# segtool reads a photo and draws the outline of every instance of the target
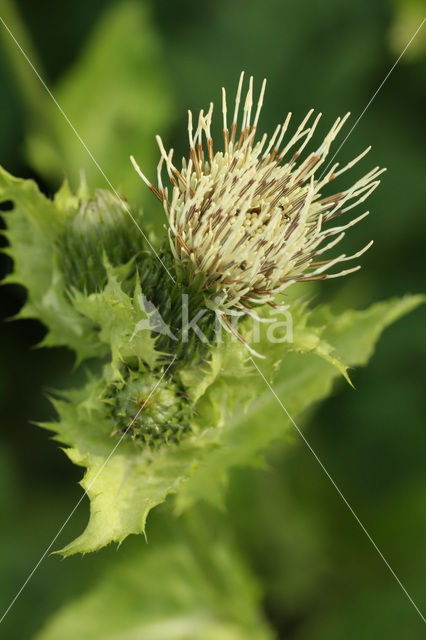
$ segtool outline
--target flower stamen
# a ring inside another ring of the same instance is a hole
[[[262,82],[253,122],[253,77],[250,77],[244,101],[240,132],[237,137],[237,130],[244,78],[244,71],[240,76],[236,94],[232,123],[229,132],[226,90],[222,89],[223,150],[215,152],[211,132],[213,102],[206,113],[200,110],[195,134],[192,112],[188,111],[189,160],[183,162],[180,171],[172,163],[173,149],[167,154],[161,139],[157,136],[161,157],[157,169],[158,189],[153,186],[140,170],[132,156],[132,162],[139,175],[164,206],[169,224],[169,239],[174,258],[183,265],[191,263],[206,275],[206,288],[214,287],[221,299],[218,311],[222,323],[229,329],[228,317],[238,308],[240,313],[248,313],[253,305],[267,303],[275,306],[275,297],[294,282],[340,277],[359,269],[355,267],[331,274],[329,269],[343,262],[359,258],[371,246],[372,242],[351,256],[343,254],[329,260],[318,260],[319,256],[335,246],[343,239],[346,230],[364,218],[367,212],[341,226],[323,228],[328,223],[365,201],[380,183],[379,177],[384,170],[374,168],[348,188],[329,195],[322,193],[323,188],[357,164],[369,152],[370,146],[340,169],[337,162],[318,177],[319,170],[324,164],[332,143],[343,127],[350,114],[337,118],[317,149],[301,160],[302,154],[314,135],[321,117],[320,112],[312,119],[314,108],[310,110],[287,141],[283,142],[291,121],[291,113],[278,125],[270,138],[265,134],[256,142],[256,135],[266,87],[266,79]],[[172,187],[171,200],[162,182],[161,174],[164,164]]]

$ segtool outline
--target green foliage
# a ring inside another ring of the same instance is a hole
[[[64,257],[64,251],[75,238],[75,225],[69,222],[81,218],[80,199],[71,193],[66,182],[53,201],[44,196],[33,181],[15,178],[0,167],[0,202],[13,201],[14,209],[8,216],[8,229],[4,233],[12,247],[3,250],[14,259],[14,271],[3,282],[22,284],[28,291],[28,300],[17,317],[39,319],[49,330],[40,346],[67,346],[76,352],[78,362],[87,358],[106,355],[107,349],[101,340],[97,340],[96,319],[96,295],[87,297],[85,316],[79,312],[78,304],[81,300],[80,292],[76,291],[77,301],[72,300],[71,289],[87,268],[88,250],[92,248],[91,259],[96,261],[96,252],[104,259],[104,252],[112,259],[118,257],[106,249],[108,240],[115,242],[118,233],[126,233],[128,237],[134,237],[133,226],[128,223],[128,213],[121,208],[109,193],[108,205],[115,214],[114,233],[101,234],[98,230],[94,232],[97,237],[90,242],[90,234],[86,233],[83,242],[74,242],[73,252]],[[114,318],[109,323],[117,325],[120,306],[125,298],[124,292],[122,297],[116,301]],[[133,255],[144,248],[143,237],[138,233],[139,245],[133,240]],[[99,269],[99,287],[103,284],[105,268],[101,265],[92,264]],[[86,216],[83,221],[91,234],[93,218]],[[69,278],[70,258],[75,269],[73,278]],[[99,225],[105,230],[105,217]],[[105,296],[114,284],[110,283]],[[68,243],[63,241],[68,233]],[[131,259],[131,252],[125,259]],[[109,331],[115,330],[111,325]]]
[[[43,346],[67,345],[75,351],[79,360],[89,357],[101,355],[105,350],[96,339],[93,323],[79,314],[70,302],[62,273],[58,265],[58,255],[55,248],[56,240],[64,229],[67,212],[76,208],[75,198],[69,196],[64,206],[60,207],[40,193],[34,181],[17,179],[0,168],[0,201],[12,200],[14,204],[13,212],[8,217],[8,229],[5,234],[12,248],[4,250],[14,259],[14,272],[5,279],[6,283],[22,284],[28,291],[28,300],[19,313],[20,318],[38,318],[49,330],[42,343]]]
[[[259,464],[270,443],[288,432],[288,420],[255,367],[245,345],[230,337],[201,351],[194,344],[181,342],[174,354],[157,350],[158,333],[152,333],[152,317],[143,302],[144,283],[155,300],[167,296],[160,307],[176,325],[180,294],[185,291],[201,305],[203,301],[198,277],[183,288],[184,277],[172,288],[161,263],[145,253],[141,235],[139,252],[133,226],[113,197],[100,194],[93,200],[82,203],[64,186],[53,202],[43,196],[32,181],[20,181],[1,171],[0,198],[13,200],[14,209],[8,216],[8,234],[16,270],[10,280],[27,286],[29,295],[21,316],[39,318],[49,329],[44,345],[65,344],[75,351],[79,360],[93,355],[103,359],[102,373],[90,375],[86,385],[53,401],[60,420],[45,426],[54,431],[72,462],[87,469],[81,484],[91,500],[90,519],[85,532],[62,551],[65,555],[95,550],[113,541],[120,542],[130,534],[144,532],[148,513],[171,493],[177,493],[177,509],[184,510],[200,499],[222,505],[224,487],[231,467]],[[265,357],[260,366],[293,418],[331,392],[333,380],[341,373],[349,380],[347,368],[366,363],[380,334],[388,324],[420,303],[421,298],[415,296],[378,304],[363,312],[348,311],[336,318],[328,308],[310,309],[296,301],[291,304],[293,339],[284,343],[263,323],[255,347]],[[249,342],[257,338],[247,323],[240,329]],[[99,281],[98,286],[89,278],[91,269],[86,267],[89,254],[93,257],[91,266]],[[81,286],[69,275],[73,264]],[[71,263],[63,254],[72,247]],[[76,228],[81,242],[75,241]]]
[[[133,639],[156,640],[170,639],[183,640],[266,640],[274,637],[257,609],[259,598],[258,589],[247,569],[240,560],[237,550],[220,540],[212,541],[207,550],[198,552],[184,539],[159,545],[155,544],[135,549],[130,553],[123,548],[119,564],[104,573],[93,588],[58,612],[42,631],[36,636],[36,640],[43,640],[84,638],[88,640],[129,640]]]
[[[224,488],[231,467],[258,464],[271,442],[288,434],[289,423],[269,389],[250,363],[244,346],[235,343],[215,352],[210,363],[200,364],[197,372],[193,369],[191,377],[185,369],[181,372],[190,393],[192,376],[198,379],[191,432],[179,442],[153,450],[146,448],[141,451],[134,443],[122,442],[109,459],[114,442],[110,438],[112,426],[110,418],[100,406],[93,405],[93,393],[87,389],[80,392],[80,405],[76,400],[57,406],[62,421],[49,427],[58,432],[60,441],[72,447],[66,450],[72,461],[88,468],[82,483],[91,500],[91,516],[86,532],[62,551],[66,554],[94,550],[112,541],[122,541],[128,534],[145,531],[146,518],[150,510],[170,493],[177,493],[177,508],[184,511],[200,498],[221,506]],[[363,364],[374,346],[380,331],[397,317],[406,313],[420,303],[421,297],[410,297],[379,304],[364,312],[349,312],[343,324],[340,319],[332,320],[328,311],[328,325],[314,325],[321,320],[312,313],[312,325],[303,323],[303,342],[274,348],[261,368],[271,375],[277,358],[283,359],[275,377],[274,389],[294,418],[314,402],[328,395],[341,367]],[[339,347],[339,368],[330,366],[329,355],[335,340]],[[327,332],[331,342],[317,341],[318,334]],[[182,397],[175,396],[176,412],[181,411]],[[317,343],[327,345],[325,358],[323,346],[317,351],[310,345]],[[95,442],[92,438],[95,424],[99,435]]]
[[[132,152],[150,177],[157,157],[152,133],[164,132],[171,123],[170,92],[183,118],[171,137],[177,152],[187,147],[185,111],[188,106],[204,107],[214,85],[232,90],[241,67],[281,89],[280,99],[268,103],[259,124],[268,132],[288,109],[302,116],[311,104],[322,111],[327,121],[350,109],[353,123],[422,20],[419,0],[390,0],[343,5],[337,2],[299,4],[276,0],[248,7],[242,1],[204,5],[151,2],[154,20],[145,12],[147,3],[116,3],[103,15],[103,1],[63,7],[26,3],[23,25],[13,19],[12,0],[2,3],[2,15],[115,186],[139,203],[150,195],[129,168],[128,155]],[[273,399],[269,404],[260,388],[255,399],[243,395],[251,363],[236,348],[223,369],[223,353],[215,352],[205,363],[188,363],[159,386],[173,397],[185,387],[201,421],[201,413],[221,425],[220,442],[229,426],[233,448],[228,458],[218,445],[207,451],[190,479],[177,487],[179,510],[208,493],[215,504],[222,504],[229,466],[240,458],[264,464],[251,445],[251,434],[263,442],[276,432],[274,447],[269,447],[267,471],[243,468],[232,474],[231,493],[239,479],[245,498],[238,492],[214,533],[222,540],[225,526],[237,527],[238,551],[247,556],[262,586],[267,614],[285,638],[423,638],[416,615],[339,500],[303,446],[292,446],[287,419]],[[368,371],[349,373],[359,392],[348,386],[315,413],[315,425],[309,424],[310,412],[297,420],[315,448],[416,602],[421,603],[422,506],[424,502],[422,447],[423,390],[420,381],[422,316],[420,312],[390,331]],[[389,168],[387,180],[375,197],[369,222],[345,240],[348,252],[358,249],[366,234],[377,241],[359,275],[321,287],[321,296],[340,294],[339,308],[364,307],[369,301],[420,289],[422,246],[420,227],[424,164],[419,131],[422,124],[422,72],[425,39],[419,34],[337,158],[342,164],[372,141],[376,162]],[[27,345],[39,338],[36,323],[21,322],[4,324],[0,397],[5,432],[1,450],[4,508],[8,514],[1,531],[1,546],[10,550],[3,558],[1,600],[6,604],[78,497],[71,484],[72,472],[43,434],[26,423],[48,413],[41,397],[43,386],[68,386],[69,362],[63,350],[30,351]],[[88,593],[54,619],[46,631],[52,638],[81,637],[106,621],[97,637],[140,637],[139,621],[155,609],[156,621],[168,620],[170,585],[179,556],[190,566],[189,553],[169,538],[164,564],[155,524],[159,508],[149,521],[149,544],[143,557],[135,553],[133,574],[126,546],[62,562],[56,557],[47,558],[2,626],[5,637],[26,638],[70,594],[80,595],[93,574],[103,573],[96,604],[84,615]],[[105,186],[102,178],[5,30],[0,30],[10,54],[0,58],[0,75],[3,93],[0,129],[2,164],[22,171],[29,159],[52,193],[66,171],[75,186],[80,167],[87,172],[91,186]],[[39,233],[43,217],[38,210],[36,224],[18,213],[27,203],[15,193],[16,210],[7,216],[10,237],[29,298],[23,313],[41,318],[50,329],[45,339],[53,344],[73,344],[80,360],[93,355],[111,360],[108,343],[99,341],[100,328],[76,309],[62,278],[82,292],[101,294],[107,280],[104,254],[95,243],[86,246],[87,272],[76,278],[75,262],[67,265],[50,248],[50,238]],[[306,352],[286,352],[272,385],[285,405],[302,375],[299,394],[309,395],[311,367],[313,387],[320,370],[339,375],[313,352],[315,345],[336,347],[328,354],[344,364],[366,361],[380,332],[404,307],[379,304],[363,312],[354,346],[345,339],[357,330],[350,311],[333,316],[318,308],[309,318],[309,330],[300,325],[298,334]],[[110,368],[86,385],[86,397],[70,394],[66,405],[93,404],[92,418],[68,436],[75,445],[94,450],[103,422],[92,419],[96,410],[105,411],[105,431],[98,440],[115,444],[128,412],[134,413],[134,399],[119,398],[125,416],[108,419],[110,389],[126,388],[128,365],[117,354],[117,369],[126,380],[114,379]],[[246,585],[252,579],[245,573],[234,589],[217,589],[217,609],[237,608],[236,595],[241,594],[241,637],[262,637],[247,606]],[[158,380],[159,372],[137,373],[147,365],[137,360],[132,373],[143,396]],[[84,527],[84,504],[65,529],[68,540]],[[16,307],[15,287],[3,287],[5,315]],[[214,549],[205,532],[190,544],[194,551]],[[130,269],[122,289],[132,301],[136,283]],[[200,602],[201,581],[194,580],[188,602]],[[189,581],[182,565],[175,581],[181,594]],[[164,335],[156,339],[157,351],[173,352]],[[156,625],[157,635],[170,638],[171,628]],[[219,619],[205,601],[206,620]],[[24,114],[32,139],[22,138]],[[269,377],[270,360],[256,362]],[[87,338],[73,337],[82,322]],[[108,254],[110,268],[124,261]],[[144,66],[144,56],[152,45],[150,65]],[[141,448],[131,435],[123,444]],[[222,408],[234,399],[235,414]],[[118,566],[113,572],[107,560],[113,555]],[[35,48],[22,26],[34,34]],[[252,408],[245,412],[241,407],[252,399]],[[162,583],[152,597],[149,587]],[[104,585],[111,579],[110,600]],[[266,411],[254,409],[265,400]],[[156,215],[151,203],[146,215]],[[269,422],[282,420],[275,430]],[[96,252],[96,268],[89,263]]]
[[[260,361],[257,366],[267,375],[273,361],[273,356],[281,358],[280,366],[272,381],[274,390],[292,417],[296,418],[314,403],[330,394],[334,381],[345,368],[365,364],[372,351],[380,333],[385,327],[421,303],[422,296],[408,296],[400,300],[396,299],[374,305],[365,311],[348,311],[342,316],[334,317],[329,309],[319,309],[308,314],[301,321],[301,331],[296,324],[293,345],[276,345],[265,364]],[[199,499],[206,499],[221,507],[223,503],[223,489],[231,467],[258,464],[262,461],[261,455],[274,440],[284,437],[293,427],[268,387],[253,366],[243,377],[240,369],[228,377],[226,365],[201,399],[200,403],[207,417],[214,407],[225,425],[219,436],[221,445],[203,458],[202,462],[194,471],[190,480],[184,484],[177,498],[178,509],[187,508]],[[231,413],[226,411],[226,396],[232,386],[234,392],[234,375],[239,375],[240,395],[251,400],[251,405],[244,410],[240,409]]]
[[[111,353],[111,363],[117,377],[120,377],[119,366],[120,362],[133,358],[137,359],[138,363],[146,362],[150,367],[154,367],[160,354],[155,350],[155,339],[149,331],[149,317],[140,301],[141,297],[141,291],[139,281],[136,284],[133,296],[126,294],[119,280],[120,269],[114,270],[106,264],[108,279],[103,291],[86,295],[76,290],[73,302],[76,309],[84,316],[90,319],[99,329],[98,340],[108,346]],[[125,268],[120,271],[126,277],[129,269]],[[145,330],[139,330],[138,327],[144,326]]]
[[[211,438],[189,435],[178,443],[169,442],[153,450],[148,446],[141,448],[128,433],[127,439],[116,432],[117,425],[112,421],[108,403],[103,401],[103,393],[108,392],[107,380],[91,380],[86,387],[66,395],[68,400],[55,400],[55,406],[61,419],[59,423],[44,425],[57,432],[56,438],[68,447],[66,453],[74,463],[87,468],[82,484],[91,501],[90,521],[84,533],[62,551],[65,555],[95,550],[113,541],[122,541],[128,534],[144,532],[147,515],[152,508],[163,501],[168,493],[176,491],[180,486],[198,457],[200,448],[204,451],[211,445]],[[157,388],[155,383],[151,390]]]
[[[148,193],[131,168],[129,156],[133,152],[144,167],[152,167],[156,162],[157,153],[152,141],[154,132],[164,130],[170,121],[171,107],[166,74],[161,64],[162,54],[160,43],[152,27],[148,7],[133,0],[112,4],[105,12],[73,66],[52,90],[57,100],[114,187],[134,201],[144,199]],[[43,177],[60,181],[65,172],[74,187],[78,182],[79,171],[83,169],[91,189],[108,186],[101,173],[54,103],[50,100],[46,105],[41,118],[33,121],[27,144],[30,162]],[[45,135],[47,125],[51,132],[50,138]]]
[[[416,31],[421,25],[424,18],[424,9],[421,0],[393,0],[393,23],[390,28],[389,39],[390,46],[395,56],[399,56],[400,52],[404,49]],[[406,59],[413,60],[420,57],[425,54],[426,46],[423,38],[419,37],[414,39],[406,53]]]

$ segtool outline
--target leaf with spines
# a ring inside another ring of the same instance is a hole
[[[392,323],[424,302],[424,296],[418,295],[378,303],[363,311],[349,310],[335,317],[328,308],[319,308],[307,315],[309,321],[303,320],[302,329],[304,338],[301,344],[297,344],[298,326],[294,326],[295,343],[281,350],[281,362],[278,372],[272,378],[269,363],[258,360],[257,364],[290,414],[294,418],[317,402],[330,394],[342,368],[353,368],[367,363],[383,330]],[[249,411],[236,411],[226,417],[226,427],[221,431],[220,446],[205,455],[187,482],[183,484],[176,501],[178,510],[183,511],[202,498],[222,508],[225,488],[229,470],[233,467],[260,464],[268,446],[294,428],[266,383],[253,367],[253,376],[244,380],[252,401]],[[200,401],[199,412],[204,421],[214,410],[222,412],[224,393],[221,377],[219,376]],[[322,348],[303,350],[303,345],[315,343],[320,333]],[[265,349],[277,350],[285,345],[265,345]],[[329,355],[334,349],[333,358],[340,364],[331,366]],[[324,358],[324,344],[327,352]],[[312,339],[306,340],[308,334]]]
[[[70,211],[77,211],[76,198],[64,188],[59,199],[60,205],[44,196],[39,190],[34,181],[15,178],[0,167],[0,202],[12,200],[15,208],[6,214],[8,229],[4,232],[11,246],[3,250],[14,260],[14,271],[2,282],[20,284],[28,290],[28,298],[17,317],[38,319],[49,329],[40,346],[67,346],[76,352],[78,360],[105,354],[105,347],[97,341],[93,322],[79,314],[68,298],[64,277],[59,265],[59,258],[56,248],[56,243],[65,227],[67,217]]]
[[[176,410],[189,401],[191,388],[195,388],[194,411],[190,431],[176,443],[167,443],[154,449],[138,447],[130,437],[124,437],[110,458],[110,454],[117,441],[110,437],[112,425],[100,399],[97,410],[87,406],[88,389],[81,390],[71,403],[56,404],[62,421],[48,427],[58,432],[60,441],[72,447],[66,451],[72,461],[87,468],[82,484],[91,501],[91,513],[88,526],[84,533],[62,551],[65,555],[94,550],[112,541],[119,542],[131,533],[144,532],[149,511],[164,500],[169,493],[176,493],[177,510],[185,510],[200,498],[221,506],[229,470],[236,466],[259,464],[269,445],[288,432],[289,422],[273,395],[252,364],[244,346],[238,342],[230,342],[214,351],[209,362],[177,372],[178,377],[186,382],[189,398],[176,393]],[[297,343],[298,325],[294,327],[295,344],[280,344],[262,343],[267,358],[258,364],[294,418],[331,392],[335,380],[343,368],[364,364],[371,353],[380,333],[388,324],[417,306],[423,298],[414,296],[377,304],[365,311],[348,311],[343,320],[319,309],[310,313],[302,323],[303,340]],[[339,347],[330,361],[334,340]],[[322,346],[316,350],[311,346],[316,343]],[[99,433],[93,442],[93,430]]]
[[[106,267],[111,266],[119,270],[124,281],[130,269],[124,265],[145,251],[145,242],[141,233],[135,231],[134,223],[116,198],[107,192],[98,190],[94,196],[81,199],[71,192],[66,182],[52,200],[42,194],[34,181],[15,178],[0,167],[0,202],[13,201],[13,210],[6,213],[7,229],[4,233],[11,245],[3,250],[14,260],[14,271],[5,278],[4,283],[15,283],[24,286],[28,292],[28,299],[16,317],[38,319],[49,329],[40,346],[66,346],[76,352],[78,362],[90,357],[104,357],[108,352],[108,346],[98,338],[96,319],[92,319],[89,313],[81,313],[71,294],[72,290],[81,307],[93,300],[86,292],[92,289],[92,271],[96,274],[98,290],[104,287],[106,279]],[[126,295],[120,293],[118,284],[113,294],[118,298]],[[146,359],[151,361],[154,357],[148,348]],[[81,290],[76,289],[77,283],[81,285]],[[146,336],[145,345],[149,342]]]
[[[128,295],[122,288],[120,278],[126,277],[126,267],[114,268],[105,261],[105,265],[107,276],[107,283],[101,291],[87,295],[74,290],[73,305],[84,316],[91,320],[99,329],[98,340],[107,346],[111,352],[112,364],[116,377],[120,377],[119,364],[130,358],[137,359],[138,365],[144,361],[149,368],[154,368],[160,355],[155,348],[155,337],[151,334],[148,314],[140,302],[142,293],[139,280],[137,279],[133,296]]]
[[[176,443],[167,441],[154,449],[139,444],[129,435],[115,433],[116,425],[113,421],[109,401],[105,402],[105,392],[114,377],[108,365],[102,379],[93,378],[82,388],[67,393],[63,399],[52,400],[61,421],[42,425],[56,433],[55,439],[66,445],[65,452],[75,464],[87,468],[81,483],[90,500],[90,521],[84,533],[61,552],[65,555],[95,550],[113,541],[120,542],[130,534],[144,532],[147,515],[152,508],[164,501],[168,493],[176,492],[203,451],[216,446],[214,429],[209,433],[191,433]],[[160,374],[152,384],[150,393],[154,394],[162,382]],[[182,399],[178,395],[175,400],[177,413]],[[140,416],[143,422],[143,408]]]

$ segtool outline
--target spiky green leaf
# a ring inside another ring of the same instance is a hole
[[[82,484],[91,501],[91,513],[88,527],[80,537],[63,550],[64,554],[94,550],[112,541],[121,541],[131,533],[144,532],[148,512],[170,493],[177,493],[177,509],[184,510],[201,498],[220,506],[229,470],[236,466],[259,464],[266,449],[275,439],[283,437],[289,430],[289,421],[268,387],[253,365],[244,346],[235,341],[215,351],[211,360],[182,371],[180,375],[190,389],[195,388],[196,409],[189,433],[177,443],[167,443],[155,449],[141,448],[126,436],[118,444],[118,436],[111,437],[113,425],[102,401],[102,383],[96,382],[97,399],[95,403],[93,390],[83,389],[68,402],[57,405],[62,421],[49,427],[58,432],[60,440],[71,447],[67,452],[72,461],[87,468]],[[294,328],[295,343],[272,344],[265,341],[260,344],[268,358],[258,364],[269,380],[273,380],[274,389],[290,413],[294,417],[331,392],[334,380],[347,367],[365,363],[381,331],[388,324],[420,303],[421,298],[415,296],[397,300],[391,300],[361,312],[353,311],[335,319],[329,311],[305,312],[299,326],[303,339],[298,339],[298,324]],[[180,403],[189,401],[184,397],[176,397],[176,410]]]
[[[298,339],[299,331],[297,324],[294,328],[294,343],[281,351],[282,360],[275,378],[271,377],[267,363],[256,363],[273,386],[275,392],[292,417],[296,418],[313,404],[330,394],[335,380],[343,370],[366,364],[382,331],[395,320],[414,309],[425,300],[419,295],[378,303],[363,311],[351,310],[335,317],[329,309],[320,308],[301,319],[302,340]],[[229,469],[233,467],[256,464],[262,460],[261,456],[271,442],[284,436],[292,427],[290,421],[264,380],[253,367],[252,376],[245,379],[246,391],[252,402],[248,410],[237,411],[227,417],[226,424],[220,435],[220,446],[203,457],[189,480],[182,487],[177,497],[178,510],[184,510],[200,499],[205,499],[221,507],[223,500],[223,489],[226,484]],[[222,387],[222,380],[220,375],[201,400],[205,415],[222,406],[225,391]],[[279,351],[276,344],[272,351]]]
[[[133,296],[128,295],[122,288],[119,275],[124,269],[115,269],[106,263],[107,279],[107,284],[100,292],[86,295],[76,290],[73,302],[76,309],[84,316],[91,320],[99,329],[98,339],[111,350],[112,366],[117,377],[120,377],[119,367],[122,362],[135,357],[140,365],[143,361],[150,367],[154,367],[158,359],[159,355],[155,348],[155,340],[149,329],[149,317],[142,303],[142,294],[139,281],[137,281]]]
[[[65,185],[59,194],[57,201],[50,200],[41,193],[34,181],[15,178],[0,167],[0,202],[12,201],[14,205],[13,210],[7,214],[7,230],[5,234],[11,246],[4,251],[14,260],[14,271],[2,282],[20,284],[28,290],[28,300],[20,311],[18,317],[39,319],[49,330],[42,343],[43,346],[67,346],[75,351],[79,360],[104,354],[106,347],[97,341],[93,322],[81,315],[70,302],[62,272],[58,264],[57,240],[65,226],[66,219],[70,211],[76,210],[77,205],[76,200]]]

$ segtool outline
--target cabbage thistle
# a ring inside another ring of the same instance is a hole
[[[262,372],[275,385],[291,415],[295,417],[331,391],[333,379],[342,374],[348,378],[348,368],[366,363],[382,328],[421,302],[418,296],[380,303],[364,311],[348,311],[335,317],[328,308],[309,309],[295,285],[288,296],[287,288],[297,283],[341,276],[359,267],[339,270],[341,263],[360,256],[371,243],[353,256],[342,254],[326,260],[321,257],[341,241],[346,229],[364,217],[365,213],[339,227],[328,224],[366,199],[378,184],[379,169],[372,170],[346,190],[327,196],[326,187],[364,156],[365,151],[343,168],[324,166],[329,149],[348,116],[337,120],[318,148],[303,159],[302,153],[314,134],[319,116],[309,125],[311,110],[286,143],[290,114],[271,136],[256,137],[265,86],[264,82],[252,121],[253,82],[250,78],[240,130],[236,132],[243,79],[241,75],[230,132],[228,128],[226,98],[223,90],[223,150],[215,150],[211,133],[213,105],[199,116],[195,131],[189,114],[189,158],[177,170],[161,140],[157,187],[147,180],[133,160],[138,172],[164,206],[168,222],[168,237],[156,237],[138,208],[126,204],[114,194],[100,190],[91,193],[83,183],[75,194],[66,182],[52,200],[44,196],[33,181],[17,179],[0,168],[0,202],[11,201],[14,208],[6,213],[8,249],[15,268],[6,281],[26,286],[28,298],[19,316],[38,318],[47,328],[43,346],[65,345],[75,352],[77,363],[89,361],[86,383],[80,388],[63,392],[53,399],[58,419],[43,426],[54,432],[70,459],[86,469],[82,484],[91,501],[90,521],[82,535],[63,550],[65,554],[90,551],[144,530],[148,512],[173,492],[180,511],[202,498],[220,505],[230,467],[256,464],[271,442],[283,436],[290,424],[251,362],[252,343],[263,357]],[[273,339],[277,316],[286,305],[291,313],[293,329],[291,339]],[[162,184],[164,167],[172,185],[171,192]],[[217,323],[226,328],[223,339],[218,341]]]

